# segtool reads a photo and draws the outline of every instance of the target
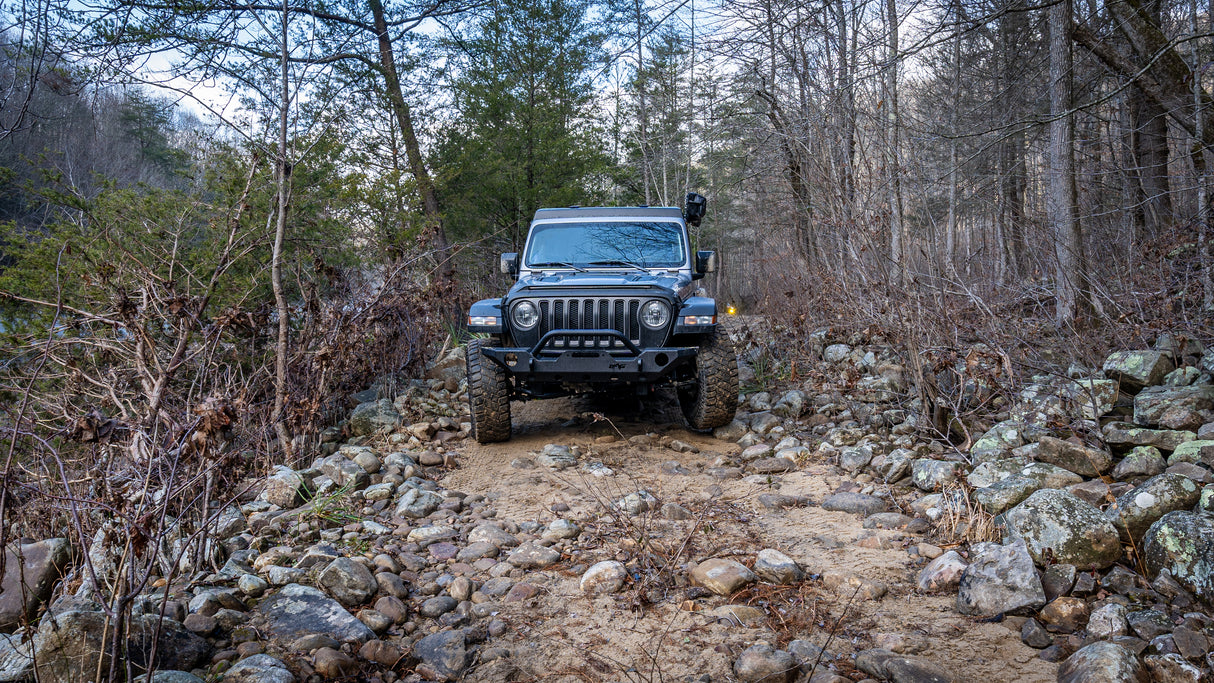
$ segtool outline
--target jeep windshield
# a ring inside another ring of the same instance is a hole
[[[598,222],[543,223],[533,227],[527,249],[525,263],[528,268],[548,268],[561,267],[579,270],[586,268],[677,268],[685,265],[687,252],[682,225],[673,221],[638,222],[634,221],[604,221]]]

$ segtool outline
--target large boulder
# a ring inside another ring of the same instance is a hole
[[[991,616],[1025,608],[1036,609],[1046,604],[1046,596],[1025,543],[1018,539],[1010,545],[985,544],[976,549],[970,563],[961,575],[956,603],[957,610],[963,614],[975,616]]]
[[[1066,491],[1051,489],[1043,489],[1035,492],[1024,501],[1007,512],[1005,516],[1009,533],[1024,540],[1033,559],[1038,565],[1045,566],[1054,562],[1072,564],[1085,570],[1091,567],[1102,569],[1111,565],[1121,557],[1122,551],[1118,530],[1095,507]]]
[[[400,425],[402,421],[401,415],[397,412],[391,400],[384,398],[377,401],[370,401],[360,404],[351,412],[348,423],[352,434],[357,437],[373,434],[381,429],[391,429]]]
[[[1144,565],[1150,576],[1154,577],[1167,568],[1174,579],[1208,603],[1214,606],[1214,517],[1189,511],[1175,511],[1167,514],[1150,526],[1143,538]]]
[[[339,603],[315,588],[298,584],[289,584],[261,602],[256,609],[256,616],[264,623],[265,631],[280,643],[286,644],[303,635],[325,634],[341,642],[361,643],[376,637],[372,630],[351,614]]]
[[[1197,503],[1200,497],[1200,487],[1190,479],[1180,474],[1165,473],[1155,476],[1120,496],[1105,512],[1106,517],[1124,534],[1138,542],[1146,530],[1156,521],[1169,512],[1191,508]]]
[[[1102,370],[1107,378],[1119,381],[1122,390],[1134,394],[1146,387],[1160,384],[1168,373],[1175,368],[1170,352],[1157,350],[1116,351],[1106,359]]]
[[[95,679],[99,664],[102,671],[108,671],[111,656],[105,655],[111,644],[106,634],[113,626],[102,612],[69,610],[52,616],[43,621],[34,639],[34,649],[37,654],[37,675],[40,683],[74,683]],[[157,640],[155,662],[156,669],[188,671],[209,662],[211,647],[207,641],[189,631],[178,622],[150,614],[133,616],[128,620],[122,665],[130,665],[136,673],[147,671],[150,665],[153,645]]]
[[[13,545],[5,550],[4,572],[0,597],[0,632],[11,632],[25,619],[34,617],[39,604],[48,600],[56,582],[61,576],[71,560],[71,545],[63,538],[56,538],[28,544]]]
[[[1134,398],[1134,422],[1140,425],[1175,430],[1196,430],[1203,424],[1214,421],[1214,385],[1203,384],[1188,386],[1158,386],[1145,389]]]

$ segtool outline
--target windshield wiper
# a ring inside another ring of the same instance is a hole
[[[581,272],[586,272],[586,269],[566,262],[557,262],[545,262],[529,264],[528,267],[533,269],[540,268],[538,269],[557,267],[569,268]]]
[[[590,262],[586,265],[593,266],[620,266],[634,268],[640,270],[648,270],[645,266],[624,260],[602,260]]]

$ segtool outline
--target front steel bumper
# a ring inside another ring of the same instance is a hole
[[[605,329],[560,329],[549,331],[531,348],[482,347],[482,354],[516,377],[562,383],[656,382],[695,358],[697,351],[696,347],[670,347],[641,349],[617,330]],[[555,339],[608,337],[621,341],[626,349],[613,351],[593,348],[569,348],[558,351],[545,350]]]

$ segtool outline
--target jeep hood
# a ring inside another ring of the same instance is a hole
[[[691,281],[688,277],[666,272],[655,274],[640,271],[580,272],[559,271],[551,273],[543,273],[522,277],[511,289],[508,296],[542,293],[546,290],[579,288],[616,290],[625,289],[649,289],[658,288],[673,292],[687,285]]]

